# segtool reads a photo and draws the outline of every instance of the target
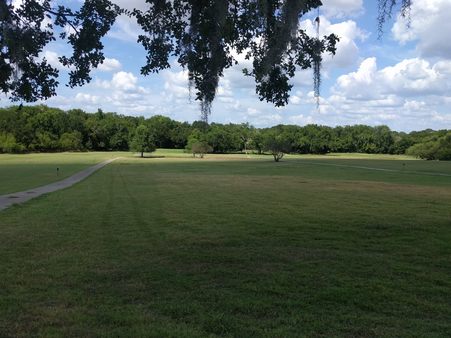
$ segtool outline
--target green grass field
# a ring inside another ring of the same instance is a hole
[[[451,337],[451,163],[416,161],[404,157],[344,156],[290,156],[276,164],[267,156],[225,155],[209,156],[202,160],[177,152],[158,151],[155,158],[138,159],[130,156],[113,163],[75,186],[0,212],[0,336],[59,336],[246,337],[258,336],[275,337]],[[19,176],[19,167],[28,165],[27,156],[15,158],[14,165],[8,166],[0,155],[0,186],[3,191],[29,186],[22,182],[4,189],[9,174]],[[89,162],[80,154],[73,166]],[[52,155],[55,163],[69,154]],[[44,181],[32,180],[30,185]]]
[[[41,153],[22,155],[18,155],[0,154],[0,195],[10,193],[26,190],[57,181],[67,177],[85,168],[93,165],[104,160],[121,156],[131,156],[127,153],[101,152],[85,153]],[[57,168],[59,169],[57,176]]]

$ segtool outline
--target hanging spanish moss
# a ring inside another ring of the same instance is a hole
[[[314,92],[314,96],[316,101],[316,105],[318,109],[319,108],[320,102],[320,98],[321,78],[321,66],[322,62],[321,57],[320,57],[313,59],[313,72]]]
[[[187,40],[188,59],[189,80],[188,87],[190,91],[194,87],[197,89],[196,94],[196,100],[200,101],[201,115],[201,120],[208,123],[208,117],[211,112],[211,104],[215,98],[220,78],[223,74],[223,70],[231,66],[233,58],[228,55],[229,48],[225,43],[223,35],[229,10],[228,11],[229,0],[214,0],[209,2],[199,1],[192,1],[190,15],[190,33]]]
[[[170,67],[169,57],[176,56],[180,65],[188,70],[188,90],[195,100],[200,102],[201,119],[206,122],[211,112],[212,103],[215,98],[219,83],[219,79],[223,76],[224,70],[236,64],[233,53],[245,53],[247,59],[253,60],[252,69],[244,72],[255,79],[256,91],[260,98],[277,106],[287,105],[292,85],[291,81],[298,69],[314,68],[315,93],[319,95],[321,60],[321,53],[325,52],[334,54],[338,37],[333,34],[321,38],[314,38],[307,35],[305,31],[299,28],[300,17],[322,5],[320,0],[161,0],[148,2],[150,8],[145,12],[133,11],[145,33],[139,37],[140,41],[148,52],[148,61],[146,66],[142,68],[142,73],[146,74]]]
[[[383,29],[385,24],[387,20],[391,19],[395,7],[400,3],[400,14],[402,17],[407,19],[407,25],[410,26],[410,11],[412,4],[412,0],[379,0],[378,5],[378,30],[379,38],[381,38],[383,34]]]
[[[193,92],[193,88],[195,88],[195,85],[192,72],[188,72],[188,88],[189,98],[189,102],[192,103]]]
[[[205,101],[201,101],[200,103],[201,113],[201,121],[206,122],[204,123],[208,124],[209,115],[211,114],[211,108],[212,102]]]
[[[278,106],[286,106],[293,86],[291,82],[297,70],[314,68],[314,91],[319,103],[320,76],[322,53],[335,54],[338,37],[334,35],[311,37],[298,25],[303,16],[322,5],[322,0],[145,0],[146,9],[124,10],[110,0],[84,1],[75,10],[56,3],[65,1],[33,0],[22,1],[22,6],[12,6],[12,0],[0,0],[0,65],[2,69],[0,76],[0,91],[10,95],[12,100],[23,100],[30,102],[51,97],[56,94],[59,71],[38,57],[46,45],[55,39],[57,34],[71,46],[72,55],[59,57],[63,65],[71,69],[68,86],[73,87],[83,85],[91,81],[91,71],[105,60],[102,40],[120,14],[135,17],[143,32],[137,38],[147,52],[145,63],[141,69],[142,75],[148,75],[171,67],[173,57],[189,74],[189,91],[195,90],[195,100],[200,102],[202,118],[207,121],[223,71],[237,63],[233,55],[244,53],[247,60],[253,60],[251,69],[243,71],[255,80],[257,93],[260,99]],[[379,6],[378,25],[381,33],[384,24],[395,12],[410,20],[410,10],[414,0],[376,0]],[[77,34],[60,33],[61,29],[70,25]]]
[[[314,50],[313,61],[313,73],[314,91],[314,95],[316,102],[317,109],[319,109],[320,99],[321,75],[322,53],[322,47],[320,37],[320,19],[319,6],[317,11],[317,16],[315,20],[316,26],[316,41]]]

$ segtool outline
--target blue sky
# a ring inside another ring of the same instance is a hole
[[[226,71],[220,85],[210,118],[212,122],[235,123],[248,122],[260,128],[281,123],[302,125],[313,123],[333,126],[359,124],[377,125],[384,124],[396,130],[407,131],[429,128],[438,129],[451,129],[451,46],[448,35],[451,31],[451,0],[413,0],[410,29],[402,18],[395,17],[385,25],[385,32],[381,40],[377,37],[377,0],[323,0],[324,5],[321,9],[321,34],[336,33],[341,38],[335,57],[326,57],[323,67],[323,77],[320,106],[317,110],[312,91],[312,71],[299,71],[296,75],[289,106],[277,108],[268,103],[261,102],[256,95],[253,80],[242,75],[241,70],[247,64],[242,56],[236,55],[241,64]],[[197,102],[190,102],[186,74],[174,63],[171,69],[146,77],[140,76],[140,67],[146,62],[143,48],[136,43],[136,37],[139,32],[137,25],[130,19],[121,16],[104,41],[106,60],[104,64],[93,72],[93,81],[84,87],[72,89],[66,87],[67,71],[58,64],[57,56],[70,52],[65,44],[58,41],[49,45],[43,54],[52,63],[61,69],[61,83],[57,96],[48,100],[46,104],[66,109],[81,108],[87,111],[95,111],[99,108],[123,114],[148,117],[158,114],[165,115],[177,120],[190,122],[199,118],[199,108]],[[301,18],[300,26],[313,34],[316,12]],[[145,8],[145,0],[115,0],[118,4],[129,8],[136,7]],[[5,99],[1,99],[1,105],[9,105]]]

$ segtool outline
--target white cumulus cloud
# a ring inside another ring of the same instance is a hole
[[[332,95],[325,100],[330,115],[335,116],[340,121],[349,121],[372,124],[388,124],[397,129],[403,130],[420,129],[428,126],[441,124],[441,128],[449,127],[449,114],[444,107],[449,104],[444,97],[451,89],[451,79],[448,73],[450,69],[447,62],[439,61],[434,64],[419,58],[405,59],[394,65],[378,69],[376,57],[364,59],[356,71],[340,76],[332,90]]]
[[[320,10],[328,17],[340,17],[351,16],[363,13],[363,0],[323,0],[323,5]]]
[[[102,64],[101,64],[96,68],[101,71],[108,72],[115,71],[121,69],[122,65],[121,64],[117,59],[113,58],[105,58],[105,59]]]
[[[136,83],[137,85],[137,78],[133,73],[121,71],[114,74],[111,81],[111,84],[114,88],[125,91],[132,91],[136,89],[137,88]]]
[[[408,19],[399,16],[392,29],[392,32],[396,40],[402,43],[413,41],[417,42],[417,49],[422,57],[439,57],[447,59],[451,59],[451,44],[449,41],[449,34],[451,31],[451,0],[413,0],[410,15],[410,27],[408,24]]]

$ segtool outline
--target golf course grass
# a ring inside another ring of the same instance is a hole
[[[288,156],[279,163],[272,162],[270,156],[220,155],[193,160],[188,154],[160,151],[152,158],[142,159],[120,154],[87,154],[65,162],[69,168],[82,167],[104,159],[106,155],[126,157],[107,166],[71,188],[50,194],[0,212],[0,336],[165,337],[300,337],[451,337],[451,163],[418,161],[406,157],[348,156]],[[26,155],[9,166],[0,154],[0,188],[2,192],[30,188],[45,178],[10,184],[5,175],[19,176],[20,167],[28,164]],[[53,165],[67,154],[52,154],[54,160]],[[22,172],[33,173],[33,169],[24,168]]]
[[[0,154],[0,195],[21,191],[33,188],[60,180],[72,175],[79,171],[102,161],[120,156],[130,156],[130,153],[100,152],[87,152],[85,153],[41,153],[21,155]]]

